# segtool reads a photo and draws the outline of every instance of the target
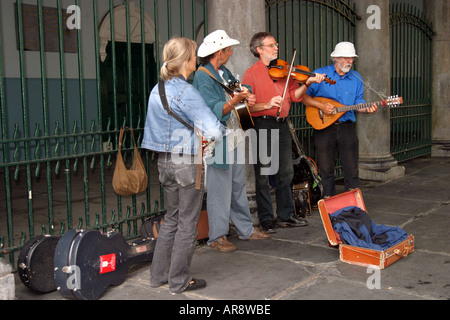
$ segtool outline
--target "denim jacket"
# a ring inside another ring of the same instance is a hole
[[[193,131],[168,114],[162,105],[157,84],[150,94],[142,144],[142,148],[160,152],[191,154],[197,154],[198,150],[197,141],[200,141],[194,135]],[[212,139],[216,141],[220,141],[226,129],[221,125],[217,118],[206,104],[199,92],[181,76],[165,82],[166,95],[169,106],[171,110],[196,129],[200,129],[205,138]]]

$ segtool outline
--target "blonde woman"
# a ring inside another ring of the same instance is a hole
[[[203,189],[196,189],[197,171],[196,155],[197,151],[195,133],[167,112],[163,106],[157,84],[150,94],[142,147],[159,153],[158,164],[160,182],[164,190],[164,196],[167,211],[158,236],[152,264],[150,281],[152,288],[167,284],[171,293],[181,293],[187,290],[193,290],[202,288],[206,286],[206,281],[201,279],[192,279],[190,272],[190,265],[195,248],[197,232],[196,226],[199,218],[203,197]],[[164,81],[165,93],[171,111],[181,117],[185,122],[201,131],[205,138],[220,140],[224,131],[223,127],[205,103],[198,91],[186,81],[191,73],[196,69],[196,43],[190,39],[176,37],[172,39],[165,45],[163,55],[164,60],[161,70],[161,81]]]

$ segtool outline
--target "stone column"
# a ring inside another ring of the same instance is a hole
[[[11,265],[8,264],[4,258],[0,258],[0,300],[14,300],[15,298],[15,286],[14,275],[12,271]]]
[[[363,18],[356,24],[356,51],[359,56],[356,67],[365,82],[364,97],[367,103],[384,100],[375,92],[379,92],[386,96],[391,95],[390,86],[391,64],[389,12],[389,0],[378,0],[374,6],[374,0],[360,0],[355,2],[357,14]],[[395,179],[404,175],[405,169],[397,163],[390,153],[390,112],[388,108],[379,107],[379,111],[370,115],[357,113],[357,132],[359,139],[359,149],[360,156],[359,173],[361,180],[384,181]],[[369,86],[375,89],[370,91]]]
[[[433,39],[432,76],[432,156],[450,156],[450,113],[449,105],[450,93],[448,89],[450,81],[450,2],[447,0],[435,0],[433,1],[423,1],[425,17],[431,21],[434,33],[436,33]]]
[[[225,66],[233,73],[233,75],[241,80],[245,72],[253,64],[258,60],[251,53],[249,48],[250,40],[255,33],[266,30],[265,21],[265,0],[208,0],[208,33],[212,32],[219,29],[225,30],[230,37],[239,40],[241,45],[233,47],[234,51],[232,56]],[[252,164],[246,166],[247,193],[251,196],[255,192],[254,173]]]
[[[208,33],[212,32],[219,29],[225,30],[230,37],[239,40],[241,44],[233,48],[234,52],[232,56],[226,65],[234,75],[241,79],[246,70],[258,60],[250,53],[249,47],[250,41],[254,34],[261,31],[265,31],[265,0],[208,0]]]

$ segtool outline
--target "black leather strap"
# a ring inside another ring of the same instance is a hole
[[[160,96],[163,106],[170,116],[174,117],[174,118],[187,127],[193,131],[194,131],[194,127],[188,123],[170,109],[166,96],[165,89],[165,85],[163,81],[160,81],[159,84],[159,92]]]

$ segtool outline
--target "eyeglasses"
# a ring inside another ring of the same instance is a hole
[[[259,46],[262,47],[268,47],[274,49],[275,47],[277,48],[279,47],[279,43],[272,43],[274,44],[264,45]]]

